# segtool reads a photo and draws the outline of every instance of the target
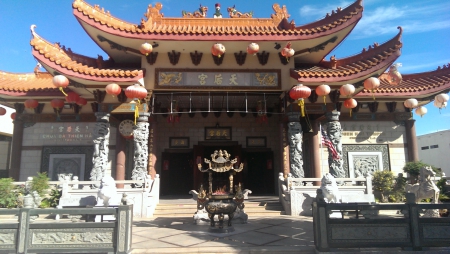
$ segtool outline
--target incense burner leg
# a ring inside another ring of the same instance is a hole
[[[218,214],[219,224],[219,228],[222,229],[223,227],[224,215],[225,214],[222,213]]]
[[[234,216],[234,212],[230,213],[228,213],[228,226],[231,227],[232,225],[232,220]]]
[[[210,225],[211,227],[215,227],[215,223],[214,218],[215,214],[212,213],[208,213],[208,217],[210,218]]]

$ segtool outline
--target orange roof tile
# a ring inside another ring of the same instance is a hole
[[[400,84],[395,86],[390,84],[387,80],[387,73],[384,73],[379,77],[380,81],[380,87],[373,92],[375,96],[413,96],[428,97],[441,92],[450,90],[450,63],[448,64],[437,68],[437,70],[428,72],[413,74],[406,74],[402,75],[402,80]],[[372,96],[372,91],[364,89],[358,94],[358,97],[363,96]]]
[[[343,10],[340,8],[335,12],[323,19],[303,26],[296,27],[294,21],[286,22],[290,15],[288,14],[285,6],[282,7],[278,4],[273,4],[273,9],[275,13],[271,15],[271,18],[167,18],[160,12],[162,8],[162,3],[157,3],[153,7],[151,3],[144,15],[146,19],[142,19],[139,25],[126,22],[114,17],[107,11],[97,5],[93,6],[88,4],[83,0],[77,0],[73,1],[74,16],[87,22],[94,22],[103,26],[121,33],[124,36],[128,37],[132,34],[156,34],[160,35],[169,34],[197,35],[201,37],[205,35],[261,35],[265,36],[270,35],[285,35],[303,36],[320,35],[345,24],[354,17],[361,17],[362,9],[362,0],[358,0],[348,7]]]
[[[375,44],[373,47],[369,46],[368,50],[364,49],[361,53],[347,58],[339,59],[339,60],[332,56],[330,61],[320,61],[319,66],[315,66],[299,70],[291,70],[291,77],[296,79],[300,82],[321,82],[325,79],[332,79],[337,77],[341,78],[354,76],[364,72],[370,71],[375,72],[383,68],[386,68],[386,61],[393,62],[400,55],[400,51],[402,44],[400,41],[402,30],[399,26],[400,31],[394,38],[381,45]]]
[[[52,80],[53,76],[47,72],[25,73],[14,73],[0,72],[0,94],[5,94],[17,96],[21,96],[39,93],[44,95],[50,95],[52,94],[61,96],[62,93],[54,86]],[[66,91],[71,91],[67,89]]]
[[[33,37],[30,43],[33,49],[33,55],[40,61],[45,61],[50,62],[62,69],[68,70],[76,74],[80,74],[100,78],[121,78],[133,80],[136,80],[144,76],[143,70],[133,69],[135,70],[117,69],[103,69],[96,66],[88,65],[78,62],[71,58],[75,54],[69,54],[60,47],[58,43],[52,44],[43,39],[34,32],[35,25],[31,25],[31,30]],[[85,56],[83,62],[92,64],[92,61],[87,61]],[[78,55],[76,59],[80,60],[80,55]],[[97,62],[97,65],[101,65],[101,62]]]

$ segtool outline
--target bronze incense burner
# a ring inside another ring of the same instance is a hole
[[[230,154],[228,154],[226,150],[216,150],[211,156],[211,160],[205,158],[204,161],[208,166],[208,168],[203,169],[201,164],[198,164],[198,169],[204,173],[208,173],[208,191],[204,190],[202,184],[200,187],[197,202],[198,209],[205,209],[208,213],[211,228],[216,229],[216,223],[214,219],[216,214],[218,217],[219,223],[218,227],[219,231],[223,231],[224,227],[224,214],[228,215],[228,230],[229,232],[232,226],[231,221],[237,208],[242,209],[245,207],[244,203],[244,196],[242,192],[240,182],[234,189],[233,184],[233,179],[235,174],[242,171],[243,167],[243,162],[236,169],[233,165],[237,163],[237,159],[230,160]],[[217,187],[215,191],[213,191],[214,180],[213,176],[214,173],[220,175],[228,172],[228,177],[229,187],[227,192],[227,185],[223,185],[222,187]]]

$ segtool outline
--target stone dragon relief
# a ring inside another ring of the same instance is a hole
[[[110,232],[34,232],[32,236],[32,243],[37,245],[38,244],[77,244],[100,243],[113,243],[113,231]]]
[[[90,176],[90,180],[95,181],[100,181],[103,177],[106,169],[108,165],[108,159],[109,147],[108,149],[110,132],[109,116],[111,115],[101,112],[94,113],[97,118],[97,122],[94,129],[93,138],[94,147],[93,158],[92,157],[93,163],[93,167]]]
[[[303,161],[302,145],[303,141],[303,132],[301,126],[299,122],[290,122],[288,125],[288,131],[290,159],[290,171],[294,178],[304,178]]]
[[[132,172],[132,177],[131,175],[132,180],[145,180],[147,174],[148,154],[148,146],[149,128],[148,117],[140,115],[140,116],[136,125],[133,133],[134,137],[134,148],[135,146],[134,155],[134,166]]]
[[[338,112],[328,112],[331,113],[327,117],[329,122],[325,124],[329,138],[335,148],[337,155],[334,159],[331,151],[329,151],[329,155],[328,160],[330,173],[336,178],[346,178],[346,173],[343,168],[342,143],[342,130],[340,122],[338,120],[340,113]]]

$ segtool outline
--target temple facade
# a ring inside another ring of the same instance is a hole
[[[431,72],[399,75],[394,63],[401,53],[402,28],[398,27],[398,34],[383,44],[376,43],[363,49],[355,49],[355,55],[345,58],[327,55],[348,36],[363,15],[362,1],[357,1],[345,8],[333,10],[324,19],[299,27],[292,21],[286,7],[273,3],[273,14],[267,18],[253,18],[251,13],[232,11],[216,17],[202,8],[193,13],[183,12],[181,17],[165,17],[162,4],[149,5],[139,24],[127,23],[100,7],[81,0],[75,0],[72,5],[75,18],[95,43],[108,54],[109,58],[83,56],[72,51],[69,46],[47,41],[38,34],[38,28],[31,26],[32,55],[39,63],[33,73],[22,74],[0,71],[0,96],[3,105],[15,108],[9,176],[22,181],[38,172],[46,172],[53,181],[67,175],[77,176],[79,180],[98,180],[105,175],[111,175],[117,180],[142,178],[145,174],[161,176],[161,195],[186,194],[206,181],[196,166],[217,150],[225,150],[244,165],[243,172],[234,179],[255,194],[275,194],[279,172],[300,177],[321,177],[323,173],[330,172],[337,177],[363,177],[377,170],[390,170],[399,174],[406,162],[419,160],[413,116],[414,109],[433,101],[436,95],[448,93],[450,86],[450,69],[448,64]],[[373,78],[381,83],[373,89],[368,88],[366,81]],[[63,76],[68,79],[68,86],[62,85],[53,78]],[[405,100],[415,98],[419,104],[409,107]],[[142,89],[146,91],[138,100],[135,92]],[[346,85],[353,85],[353,92],[342,88]],[[330,91],[323,91],[326,84]]]

